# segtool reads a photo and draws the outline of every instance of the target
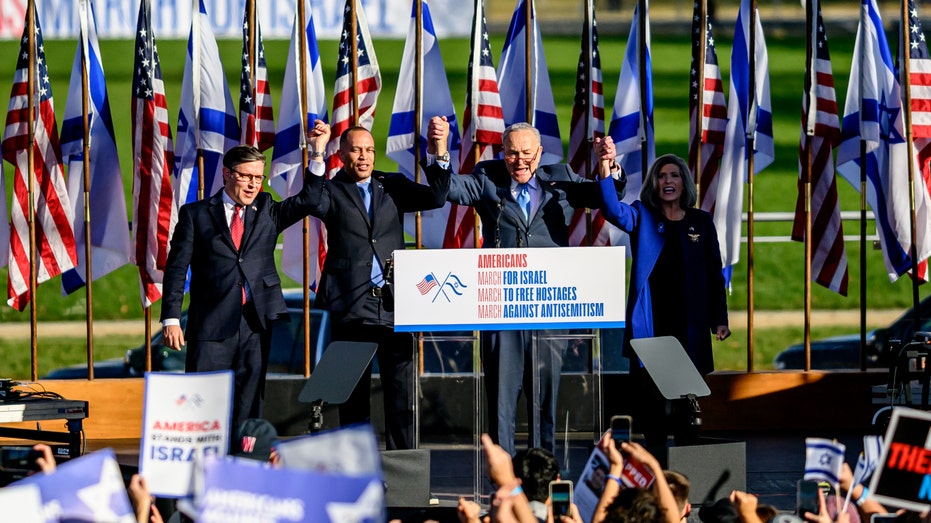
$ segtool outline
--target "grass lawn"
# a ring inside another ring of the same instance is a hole
[[[41,338],[38,349],[38,368],[40,377],[54,369],[87,361],[84,335],[72,338]],[[755,328],[754,370],[771,370],[774,356],[789,345],[800,341],[802,333],[801,327]],[[29,339],[17,340],[5,340],[0,346],[0,361],[4,362],[0,376],[23,380],[31,376]],[[746,370],[746,329],[735,329],[731,337],[723,342],[713,344],[716,370]],[[141,345],[144,337],[122,336],[95,336],[94,354],[97,361],[123,357],[127,349]],[[856,328],[838,326],[813,329],[813,336],[824,337],[856,332]]]

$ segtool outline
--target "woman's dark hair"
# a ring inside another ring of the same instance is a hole
[[[645,204],[657,210],[661,205],[658,197],[659,185],[658,179],[662,168],[670,164],[676,165],[679,169],[683,184],[683,191],[679,203],[682,210],[694,207],[697,201],[697,189],[691,172],[685,161],[676,155],[666,154],[656,159],[651,166],[646,177],[644,178],[640,194],[640,200]]]

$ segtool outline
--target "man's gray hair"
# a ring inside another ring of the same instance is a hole
[[[502,143],[504,144],[509,143],[509,138],[512,133],[518,131],[523,131],[528,130],[532,131],[536,139],[538,145],[542,143],[541,135],[538,129],[526,122],[517,122],[507,127],[502,134]]]

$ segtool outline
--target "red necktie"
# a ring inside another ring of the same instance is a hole
[[[242,205],[235,205],[233,214],[231,219],[230,228],[232,238],[234,245],[238,250],[240,247],[244,229],[244,225],[240,213],[243,208]],[[246,293],[244,285],[242,291],[242,303],[246,304]]]

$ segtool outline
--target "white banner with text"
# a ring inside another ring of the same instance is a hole
[[[365,12],[372,36],[404,38],[409,30],[411,14],[411,0],[358,0]],[[125,38],[134,36],[139,0],[95,0],[93,4],[96,17],[98,33],[101,38]],[[35,0],[40,23],[45,38],[77,38],[80,26],[78,15],[79,7],[77,0]],[[188,38],[193,8],[197,6],[196,0],[152,0],[152,25],[157,38]],[[430,0],[431,14],[437,35],[441,38],[448,36],[468,36],[471,30],[472,4],[454,0]],[[255,3],[263,38],[289,38],[296,8],[296,0],[269,0]],[[214,32],[218,38],[242,38],[242,26],[245,0],[203,0]],[[339,39],[346,0],[312,0],[313,17],[317,36],[322,39]],[[0,39],[19,39],[23,32],[27,0],[0,0]]]
[[[625,322],[625,252],[623,247],[570,247],[564,248],[408,250],[394,252],[395,331],[502,330],[584,328],[621,328]]]

